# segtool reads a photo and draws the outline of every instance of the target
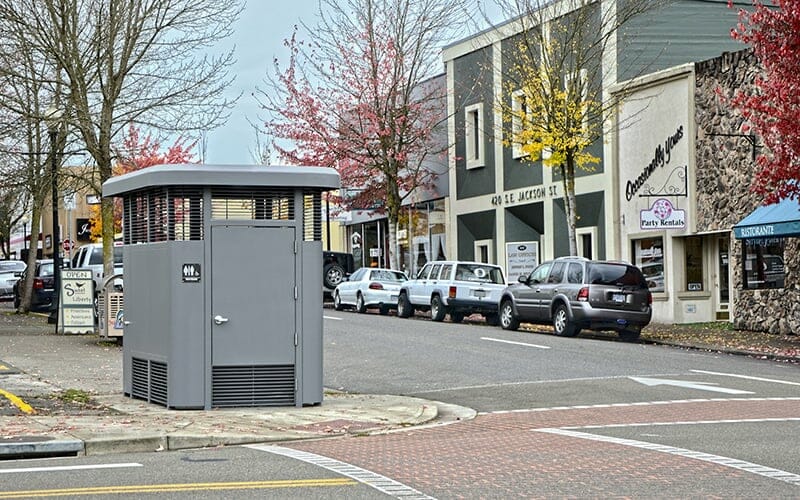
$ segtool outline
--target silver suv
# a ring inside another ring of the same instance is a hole
[[[432,321],[442,321],[448,313],[452,322],[461,322],[465,316],[477,313],[483,314],[488,324],[498,325],[498,305],[500,296],[506,285],[502,269],[497,265],[475,262],[453,261],[433,261],[426,264],[420,271],[415,278],[404,283],[399,293],[397,310],[398,316],[406,318],[411,316],[415,310],[430,310]]]
[[[553,325],[555,333],[560,336],[576,336],[581,329],[598,330],[616,330],[624,340],[634,340],[639,337],[641,329],[651,321],[652,294],[640,269],[627,263],[616,261],[594,261],[579,257],[563,257],[543,263],[526,276],[521,276],[518,283],[509,286],[503,293],[500,302],[500,326],[508,330],[516,330],[521,322]]]

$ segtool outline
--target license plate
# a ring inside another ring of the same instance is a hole
[[[626,297],[624,293],[613,293],[612,296],[612,301],[614,302],[621,303],[625,302]]]
[[[395,301],[397,301],[398,297],[398,295],[390,295],[390,300]]]
[[[485,290],[473,290],[473,296],[477,297],[482,298],[486,296],[486,294]]]

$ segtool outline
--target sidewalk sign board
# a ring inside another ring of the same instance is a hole
[[[92,273],[91,269],[61,269],[59,306],[61,311],[61,332],[65,334],[73,334],[94,333],[94,297]]]

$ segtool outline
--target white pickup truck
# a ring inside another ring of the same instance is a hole
[[[502,269],[497,265],[475,262],[451,261],[435,261],[427,263],[414,279],[404,282],[398,296],[398,316],[406,318],[411,316],[415,310],[430,311],[432,321],[442,321],[448,314],[453,322],[459,323],[467,316],[477,313],[483,315],[487,323],[494,326],[498,324],[498,304],[506,284]]]
[[[93,243],[84,245],[78,248],[72,258],[71,263],[71,268],[91,269],[94,283],[95,294],[100,294],[104,279],[103,264],[103,245],[100,243]],[[122,253],[122,246],[114,246],[114,274],[122,274],[123,270]],[[118,279],[119,283],[115,282],[115,287],[120,287],[122,283]]]

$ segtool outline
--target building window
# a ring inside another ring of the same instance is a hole
[[[485,151],[484,142],[484,132],[483,103],[478,103],[465,108],[465,124],[466,128],[465,132],[466,144],[466,168],[470,169],[484,166]]]
[[[665,292],[665,276],[663,246],[663,237],[637,239],[632,242],[633,246],[634,263],[641,269],[651,292]]]
[[[512,145],[512,154],[514,159],[518,159],[527,156],[522,150],[523,143],[519,136],[531,122],[531,111],[527,103],[525,92],[522,90],[517,90],[512,93],[512,135],[511,139]]]
[[[597,254],[596,244],[597,236],[596,238],[597,231],[597,227],[590,227],[586,228],[576,228],[576,234],[578,255],[590,259],[594,259]]]
[[[564,76],[564,87],[567,94],[567,104],[569,110],[573,106],[580,106],[581,112],[581,129],[585,134],[588,129],[588,74],[586,69],[581,69],[573,73]]]
[[[696,237],[687,237],[684,242],[685,263],[686,277],[686,291],[700,291],[704,290],[703,257],[703,238],[698,236]]]
[[[785,240],[781,238],[765,238],[763,239],[746,239],[742,245],[744,254],[742,259],[744,267],[743,271],[744,281],[743,285],[745,289],[783,288],[785,279],[784,256]]]
[[[493,253],[493,244],[492,240],[477,240],[474,244],[474,259],[476,262],[487,263],[493,263],[492,255]]]

